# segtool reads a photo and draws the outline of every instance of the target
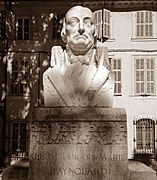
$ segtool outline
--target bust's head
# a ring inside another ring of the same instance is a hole
[[[96,36],[96,32],[94,16],[91,10],[88,8],[80,6],[76,6],[72,8],[71,8],[66,14],[64,22],[63,27],[61,34],[62,38],[73,52],[77,54],[79,54],[79,52],[82,54],[84,54],[90,49],[94,46],[94,44]]]

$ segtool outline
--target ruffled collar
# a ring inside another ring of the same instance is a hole
[[[67,45],[66,48],[66,49],[68,60],[71,64],[78,62],[78,61],[82,63],[83,64],[89,65],[93,60],[94,58],[94,48],[91,48],[85,55],[75,55]],[[81,54],[81,52],[79,53]]]

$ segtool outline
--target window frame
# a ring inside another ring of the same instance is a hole
[[[149,116],[144,115],[146,116],[140,116],[136,118],[137,119],[133,121],[134,123],[134,135],[135,151],[135,155],[146,154],[155,155],[155,143],[156,145],[155,138],[156,124],[154,119],[153,116]],[[142,138],[145,137],[144,139]]]
[[[61,40],[61,29],[63,24],[63,20],[65,16],[64,14],[54,13],[54,15],[52,19],[52,40],[55,41]],[[58,23],[54,24],[54,17],[57,16],[58,20],[58,22],[56,18],[56,22]]]
[[[136,12],[136,37],[139,38],[152,38],[153,36],[153,13],[150,11],[140,11]]]
[[[16,122],[16,121],[11,124],[12,125],[11,128],[12,126],[11,131],[11,144],[12,154],[19,152],[26,153],[27,153],[27,122]],[[23,136],[25,140],[23,142],[23,139],[21,137],[22,133],[23,133],[25,132],[25,136],[24,134]],[[21,128],[22,128],[22,124],[23,125],[25,126],[25,130],[24,132]],[[14,126],[15,125],[17,125],[17,127],[15,127],[16,128],[18,129],[14,129]],[[13,132],[18,131],[16,132],[17,134],[18,135],[14,135],[15,133]],[[22,150],[21,147],[24,147]],[[16,143],[16,147],[14,146]],[[24,144],[21,143],[25,142],[24,143]],[[18,137],[15,137],[16,136]]]
[[[155,78],[156,74],[155,67],[155,57],[153,56],[136,56],[133,58],[134,64],[134,79],[133,77],[134,81],[134,94],[138,96],[152,96],[156,94],[156,82]],[[142,68],[137,71],[137,60],[142,61],[142,59],[144,63],[143,64],[143,70]],[[153,61],[152,69],[147,69],[147,60],[149,60]],[[153,74],[151,77],[152,79],[152,76],[153,76],[153,80],[147,80],[149,76],[148,77],[149,72],[153,72]],[[153,92],[150,91],[149,93],[148,88],[148,83],[153,84],[153,87],[151,87]],[[140,89],[138,93],[137,90],[137,85],[138,83],[140,88],[141,87],[141,91]],[[139,75],[142,74],[143,71],[143,77]],[[141,82],[141,86],[140,85]],[[143,93],[142,91],[143,89]],[[144,79],[141,79],[142,78]]]
[[[11,66],[12,70],[10,76],[10,95],[15,96],[28,96],[28,94],[30,90],[29,86],[30,74],[30,64],[29,60],[27,56],[27,54],[21,54],[12,59]],[[22,62],[24,63],[22,68],[21,69],[22,63]],[[23,89],[24,87],[26,85],[25,90]],[[21,91],[22,89],[24,90],[22,91]],[[23,88],[22,87],[23,85]]]
[[[136,42],[141,41],[146,41],[155,40],[156,42],[157,35],[155,23],[155,12],[151,11],[150,11],[142,10],[144,11],[140,11],[132,12],[133,16],[133,29],[132,33],[133,32],[131,40],[134,42],[135,40],[135,42],[138,41]],[[142,12],[146,13],[147,12],[151,12],[152,14],[152,35],[151,37],[147,36],[141,36],[141,37],[139,36],[138,38],[137,33],[137,14],[138,12]]]
[[[25,41],[32,39],[29,37],[31,37],[30,32],[31,34],[31,26],[30,28],[31,24],[31,18],[28,16],[17,16],[16,19],[16,40],[22,41],[20,40]],[[28,34],[28,38],[25,38],[25,33],[26,35],[25,30],[26,27],[27,27],[28,27],[28,31],[26,31]],[[21,38],[18,37],[19,33],[19,28],[20,26],[22,30],[21,33]],[[26,25],[25,27],[25,20],[29,20],[29,24],[27,26]],[[22,25],[19,26],[18,21],[18,20],[22,20]],[[28,26],[29,25],[29,28]]]

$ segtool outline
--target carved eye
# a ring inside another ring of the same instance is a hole
[[[69,25],[74,26],[80,21],[76,18],[71,18],[68,22]]]
[[[93,24],[93,20],[90,18],[86,18],[84,19],[84,23],[87,27],[91,27]]]

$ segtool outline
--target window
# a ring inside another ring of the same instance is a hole
[[[27,93],[28,93],[29,88],[28,83],[29,85],[29,61],[24,57],[19,57],[19,59],[17,60],[13,60],[12,63],[12,68],[11,81],[11,85],[10,90],[12,95],[23,95]]]
[[[13,123],[12,126],[12,152],[14,153],[18,151],[19,152],[26,152],[26,141],[27,135],[26,131],[27,123]]]
[[[30,38],[30,22],[29,18],[17,18],[16,31],[17,32],[16,35],[18,40],[29,40]]]
[[[4,39],[5,37],[5,13],[4,12],[0,12],[0,39]]]
[[[135,123],[136,127],[136,154],[153,154],[155,151],[155,121],[149,118],[140,118],[142,119],[138,119]]]
[[[99,10],[94,12],[95,17],[96,25],[98,36],[97,35],[98,39],[98,40],[103,41],[109,38],[111,34],[110,31],[110,11],[109,11],[105,9],[101,10]]]
[[[153,37],[153,13],[150,11],[138,11],[136,14],[136,37],[143,38],[149,38]]]
[[[116,96],[121,95],[121,59],[112,59],[111,62],[114,74],[115,74],[115,84],[114,95]]]
[[[142,58],[135,58],[135,94],[140,95],[150,95],[155,93],[155,89],[154,72],[154,58],[149,57],[146,57]]]
[[[52,33],[53,39],[60,39],[61,37],[60,33],[61,35],[61,30],[63,21],[64,15],[60,15],[55,13],[53,19],[52,26],[53,24],[52,28],[53,26],[52,31],[53,35]]]

